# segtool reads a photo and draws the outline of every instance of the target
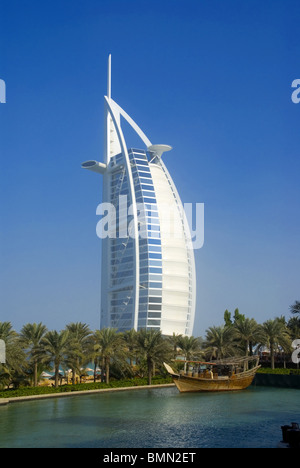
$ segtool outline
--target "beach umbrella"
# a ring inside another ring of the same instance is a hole
[[[59,378],[64,378],[64,375],[61,373],[59,373]],[[51,375],[51,380],[55,380],[55,375],[53,375],[52,377]]]

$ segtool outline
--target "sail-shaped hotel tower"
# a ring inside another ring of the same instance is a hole
[[[90,161],[83,162],[81,167],[103,175],[103,193],[102,206],[113,205],[116,216],[115,224],[113,218],[106,235],[102,238],[101,313],[100,328],[111,327],[123,331],[131,329],[160,329],[163,335],[181,334],[191,336],[193,331],[196,295],[195,268],[194,254],[191,243],[190,232],[181,201],[173,181],[162,159],[162,153],[172,149],[169,145],[154,145],[132,119],[111,97],[111,59],[109,55],[108,68],[108,89],[105,98],[105,131],[104,162]],[[128,146],[122,130],[122,118],[128,123],[141,139],[141,149],[136,149]],[[172,213],[165,223],[168,213]]]

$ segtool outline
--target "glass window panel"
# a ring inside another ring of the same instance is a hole
[[[151,217],[152,218],[147,218],[146,221],[149,225],[153,225],[155,226],[160,225],[160,223],[159,218],[155,218]]]
[[[149,182],[151,181],[147,179],[151,179],[151,174],[149,174],[149,175],[145,173],[144,175],[143,173],[143,177],[140,177],[140,183],[143,184]]]
[[[160,231],[148,231],[148,239],[160,239]]]
[[[160,231],[160,225],[158,224],[147,224],[147,230],[149,231],[153,231],[157,233],[161,232]]]
[[[148,320],[148,325],[152,325],[151,326],[155,325],[160,326],[160,322],[161,324],[160,320]]]
[[[140,289],[139,294],[140,297],[148,296],[148,289]]]
[[[161,304],[149,304],[148,310],[159,311],[161,311],[161,306],[162,308]]]
[[[162,268],[149,268],[149,272],[151,273],[162,274]]]
[[[144,202],[147,203],[151,203],[155,204],[156,202],[156,198],[151,198],[147,196],[146,197],[144,193],[143,192]]]
[[[144,172],[145,173],[150,174],[150,170],[149,167],[145,166],[141,164],[137,164],[136,168],[137,168],[140,177],[143,177]]]
[[[161,246],[154,245],[150,245],[148,246],[149,252],[156,252],[161,253]]]
[[[150,282],[149,285],[150,288],[162,288],[162,283],[160,282],[161,283],[157,282]]]
[[[161,245],[161,240],[159,239],[150,239],[149,237],[148,242],[150,244],[157,245]]]
[[[149,172],[147,168],[144,169],[144,167],[142,171],[141,168],[137,168],[139,169],[139,178],[149,178],[149,174],[151,178],[152,177],[150,173],[150,169]]]
[[[140,256],[140,260],[143,260],[148,258],[148,254],[146,253],[141,255]]]
[[[160,297],[151,297],[153,296],[149,297],[149,303],[162,303],[162,298]]]
[[[151,204],[145,203],[145,210],[146,210],[150,211],[151,212],[146,214],[152,215],[152,212],[158,212],[157,205],[156,203]]]
[[[153,197],[154,195],[153,191],[151,191],[143,189],[142,193],[143,193],[144,196],[149,197]]]
[[[143,190],[154,191],[154,187],[151,183],[150,185],[141,184],[141,187]]]
[[[141,274],[140,278],[140,282],[142,283],[146,283],[148,280],[148,273],[144,274]]]
[[[158,296],[162,296],[162,292],[161,289],[149,289],[149,295],[153,296],[151,297]]]
[[[149,266],[163,267],[162,266],[162,261],[160,260],[149,260]]]
[[[141,179],[151,179],[152,177],[151,173],[146,171],[144,172],[139,171],[139,176],[141,184],[144,181]],[[147,184],[147,181],[146,182]]]
[[[145,208],[145,216],[147,216],[147,218],[152,219],[154,219],[159,218],[158,211],[147,211]]]
[[[150,251],[149,256],[149,258],[152,259],[162,259],[162,255],[158,253],[151,253]]]
[[[147,297],[146,295],[145,297],[141,297],[139,298],[139,302],[140,304],[144,304],[148,302]]]
[[[162,281],[162,277],[161,274],[156,275],[154,274],[150,274],[149,276],[149,280],[152,281],[160,282]]]

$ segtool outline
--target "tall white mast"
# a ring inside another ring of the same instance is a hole
[[[117,154],[121,153],[121,148],[118,135],[107,105],[105,105],[105,120],[106,124],[105,131],[105,139],[104,158],[105,164],[109,164],[111,157]],[[111,54],[109,54],[108,61],[107,84],[107,93],[106,100],[110,106],[113,101],[111,97]],[[117,125],[120,126],[120,116],[117,111]]]
[[[108,61],[108,67],[107,84],[107,96],[109,100],[111,97],[111,54],[109,54]]]

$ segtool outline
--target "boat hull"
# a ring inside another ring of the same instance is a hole
[[[209,392],[232,391],[236,391],[243,390],[249,387],[252,383],[256,373],[251,372],[251,374],[245,373],[246,375],[235,376],[234,378],[222,379],[207,379],[203,378],[191,377],[184,375],[172,375],[173,380],[179,391],[183,393],[188,392]]]

